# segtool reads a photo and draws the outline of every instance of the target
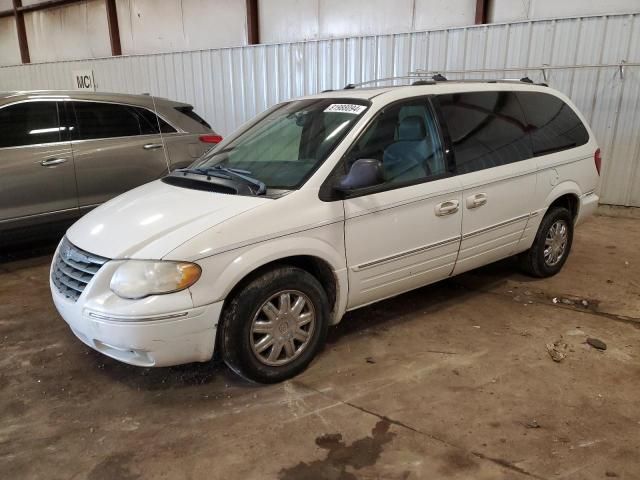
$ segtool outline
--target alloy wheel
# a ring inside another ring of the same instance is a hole
[[[308,345],[312,338],[316,324],[316,315],[314,307],[310,300],[304,293],[294,290],[284,290],[273,295],[261,305],[253,319],[250,330],[252,351],[258,360],[262,363],[269,366],[281,366],[289,363],[301,355]]]
[[[547,232],[544,249],[544,261],[547,266],[552,267],[558,264],[564,256],[568,241],[568,226],[564,220],[558,220],[553,223]]]

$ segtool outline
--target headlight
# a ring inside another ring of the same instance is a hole
[[[197,264],[185,262],[161,261],[150,261],[130,260],[122,264],[113,274],[110,284],[111,290],[120,297],[130,299],[139,299],[150,295],[171,293],[186,289],[195,283],[200,278],[201,269]]]

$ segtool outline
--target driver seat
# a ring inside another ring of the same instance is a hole
[[[428,174],[425,167],[428,154],[428,143],[426,137],[426,132],[423,118],[419,116],[407,116],[398,123],[398,139],[387,147],[384,151],[382,163],[383,167],[385,180],[394,182],[411,180],[423,178]]]

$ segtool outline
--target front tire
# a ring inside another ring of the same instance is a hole
[[[569,255],[573,238],[573,218],[569,210],[563,207],[552,207],[545,215],[541,223],[531,248],[520,255],[520,264],[525,273],[540,278],[550,277],[556,274],[561,270]]]
[[[230,300],[223,313],[221,333],[222,358],[232,371],[249,380],[262,383],[276,383],[293,377],[304,370],[323,346],[328,328],[329,305],[326,293],[316,278],[304,270],[291,266],[280,266],[264,272],[249,282]]]

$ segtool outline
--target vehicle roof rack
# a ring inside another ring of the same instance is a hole
[[[374,79],[357,83],[350,83],[346,85],[343,89],[351,89],[366,86],[380,82],[390,81],[405,80],[414,80],[418,81],[423,80],[430,80],[426,75],[418,74],[410,74],[406,75],[389,77]],[[406,84],[402,86],[407,86]]]
[[[435,81],[431,80],[417,80],[411,83],[412,86],[431,85],[435,85],[436,83]]]
[[[546,83],[536,83],[528,77],[516,78],[501,78],[497,79],[477,78],[453,79],[449,79],[440,73],[417,70],[406,75],[380,78],[357,83],[349,83],[342,89],[347,90],[370,85],[381,82],[388,82],[402,80],[411,81],[410,86],[434,85],[440,82],[465,83],[525,83],[533,85],[548,86]],[[396,86],[408,86],[406,84],[402,85],[393,85]]]

